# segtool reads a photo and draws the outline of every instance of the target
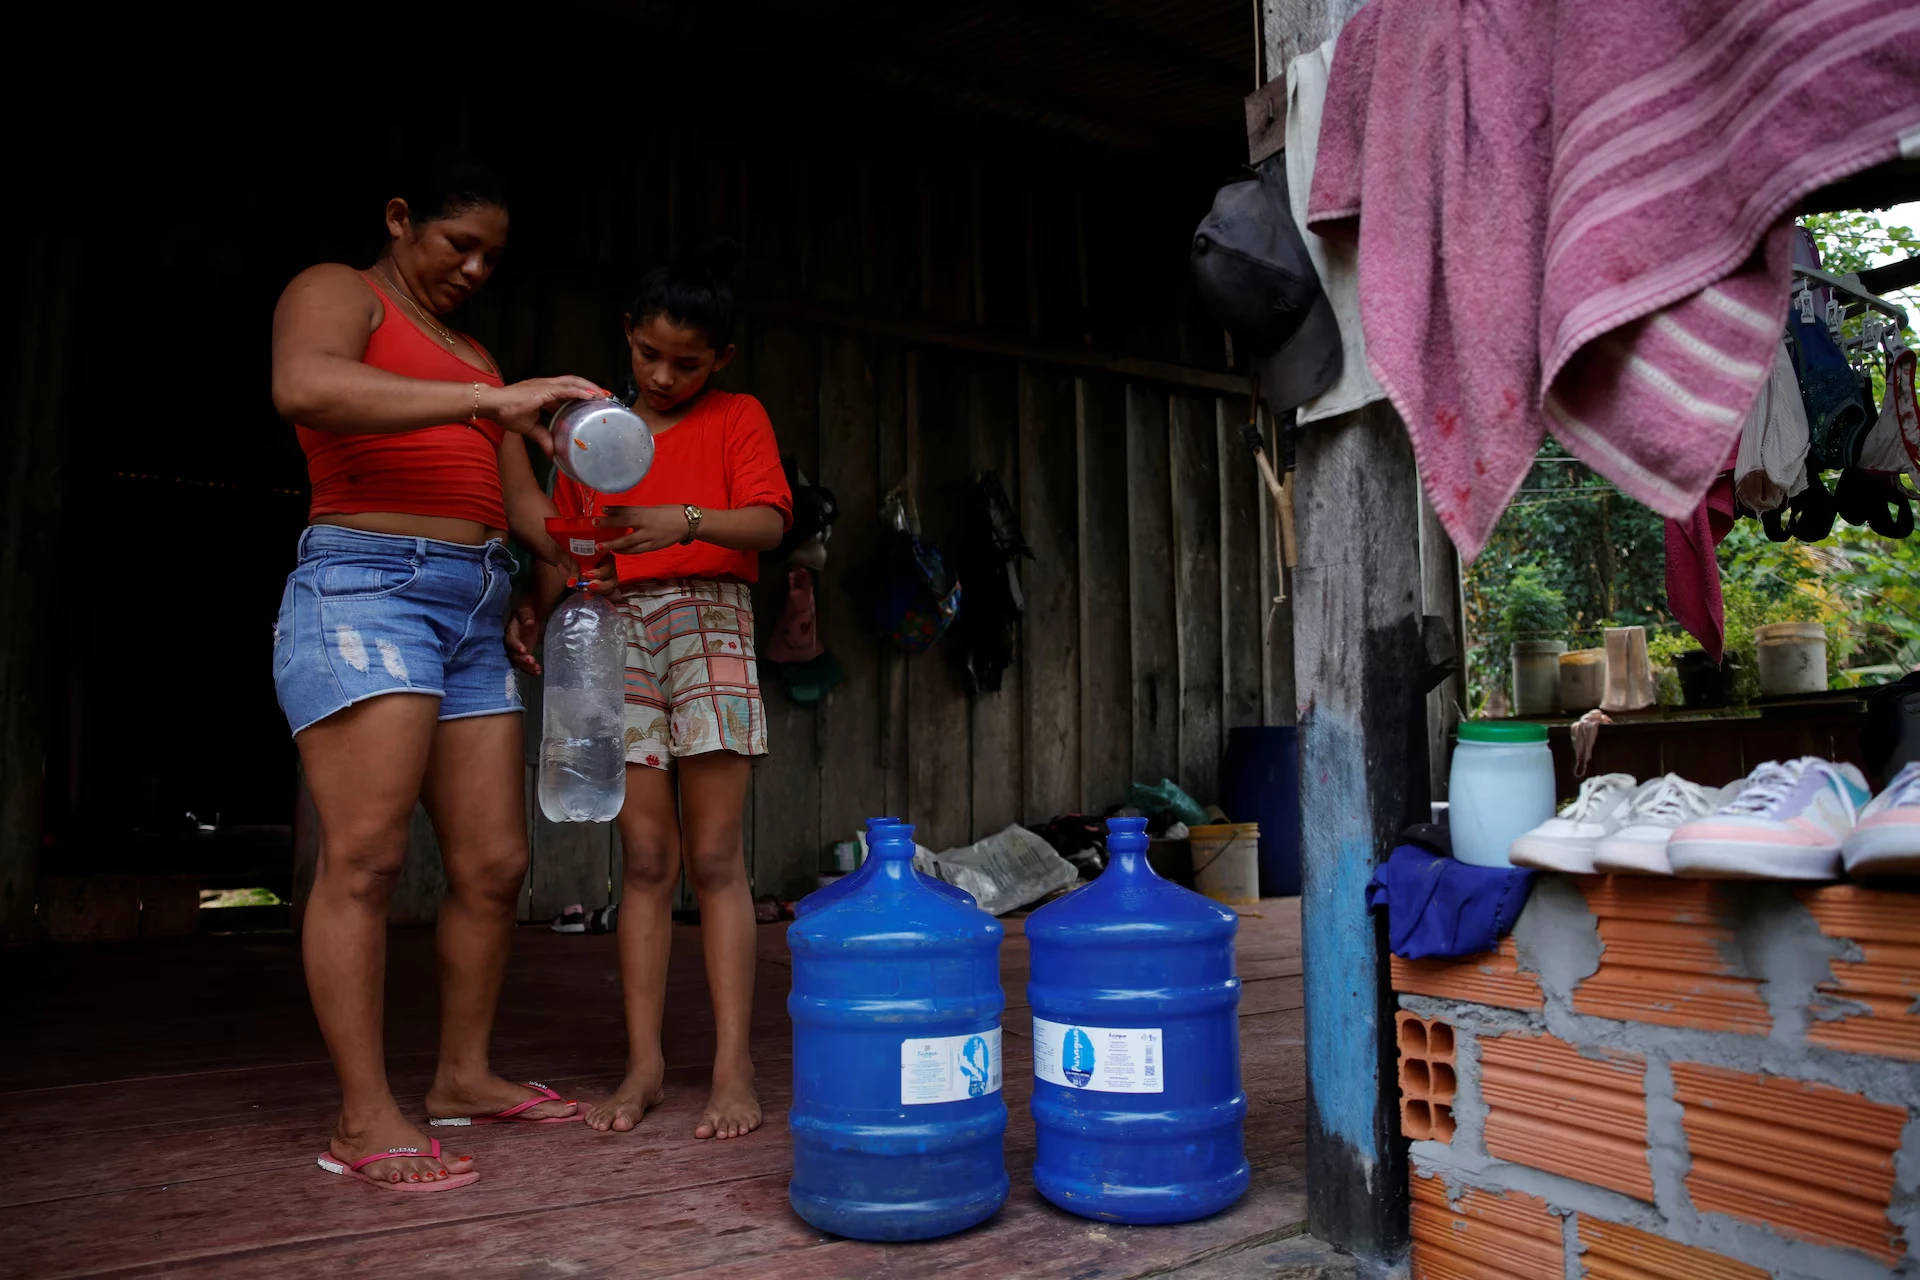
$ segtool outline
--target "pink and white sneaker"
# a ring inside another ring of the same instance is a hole
[[[1748,777],[1740,793],[1708,816],[1683,824],[1673,833],[1667,850],[1675,875],[1696,878],[1819,880],[1836,878],[1841,871],[1841,847],[1870,793],[1862,773],[1851,764],[1836,764],[1814,756],[1792,761],[1759,765]]]
[[[1907,764],[1862,811],[1859,822],[1843,843],[1845,869],[1850,876],[1860,877],[1920,875],[1920,761]]]

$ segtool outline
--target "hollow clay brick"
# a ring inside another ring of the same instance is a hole
[[[1412,1280],[1544,1280],[1564,1276],[1565,1260],[1561,1222],[1539,1198],[1511,1191],[1501,1195],[1470,1188],[1449,1204],[1449,1190],[1441,1178],[1411,1176]]]
[[[1580,1255],[1584,1280],[1769,1280],[1769,1272],[1698,1248],[1683,1245],[1634,1228],[1582,1216],[1577,1223],[1578,1238],[1585,1251]]]
[[[1401,1133],[1410,1141],[1423,1141],[1431,1139],[1434,1133],[1432,1104],[1423,1099],[1402,1097],[1400,1105]]]
[[[1684,1126],[1692,1161],[1686,1184],[1695,1208],[1704,1213],[1722,1213],[1770,1226],[1778,1233],[1818,1243],[1847,1246],[1891,1263],[1906,1252],[1897,1226],[1887,1217],[1894,1184],[1894,1154],[1899,1148],[1907,1110],[1824,1085],[1678,1062],[1672,1066],[1676,1099],[1684,1108]]]
[[[1395,1016],[1397,1045],[1400,1055],[1396,1080],[1404,1100],[1429,1102],[1446,1113],[1444,1123],[1450,1141],[1452,1120],[1451,1107],[1456,1091],[1456,1075],[1453,1058],[1455,1041],[1454,1029],[1444,1021],[1423,1019],[1407,1011],[1398,1011]],[[1424,1138],[1430,1134],[1414,1132],[1429,1127],[1417,1120],[1410,1126],[1403,1108],[1403,1133],[1410,1137]],[[1434,1125],[1443,1123],[1436,1113]]]
[[[1519,971],[1515,942],[1508,936],[1495,951],[1460,959],[1428,959],[1409,961],[1396,956],[1391,959],[1391,981],[1394,991],[1523,1010],[1543,1008],[1544,999],[1535,974]]]
[[[1735,935],[1727,925],[1722,886],[1711,881],[1645,877],[1581,877],[1578,882],[1596,919],[1603,950],[1599,969],[1575,988],[1572,1007],[1579,1013],[1613,1019],[1719,1031],[1768,1034],[1773,1020],[1756,980],[1741,975],[1729,960]]]
[[[1818,1017],[1809,1025],[1808,1040],[1832,1049],[1920,1061],[1920,1015],[1913,1012],[1920,997],[1920,895],[1870,889],[1855,885],[1840,885],[1805,891],[1800,896],[1826,936],[1851,942],[1859,951],[1859,960],[1836,959],[1831,963],[1832,980],[1820,984],[1819,991],[1835,998],[1843,1017]]]
[[[1426,1058],[1429,1050],[1428,1022],[1409,1011],[1402,1010],[1395,1013],[1396,1043],[1402,1057]]]
[[[1643,1058],[1610,1051],[1589,1057],[1553,1036],[1480,1037],[1480,1090],[1486,1106],[1485,1143],[1489,1155],[1607,1188],[1650,1202],[1654,1193],[1647,1156]]]

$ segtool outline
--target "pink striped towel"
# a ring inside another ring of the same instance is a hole
[[[1788,214],[1808,191],[1893,157],[1920,132],[1920,5],[1879,0],[1452,0],[1372,0],[1341,33],[1327,97],[1308,221],[1323,236],[1358,218],[1360,304],[1370,366],[1406,422],[1431,501],[1463,555],[1477,555],[1548,431],[1632,497],[1673,518],[1697,509],[1768,375],[1791,285]]]

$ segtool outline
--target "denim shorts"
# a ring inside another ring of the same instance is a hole
[[[439,696],[441,721],[522,711],[518,680],[503,646],[504,622],[511,596],[512,557],[499,540],[476,546],[311,525],[300,537],[297,566],[288,578],[274,632],[273,669],[279,703],[294,734],[345,708],[381,694],[411,692]]]

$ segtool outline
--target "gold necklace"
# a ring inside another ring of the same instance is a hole
[[[433,333],[442,339],[451,353],[455,351],[455,340],[452,334],[434,321],[423,308],[376,266],[375,271],[395,295],[408,304]],[[476,346],[475,350],[486,363],[488,370],[498,376],[498,370],[488,354]]]

